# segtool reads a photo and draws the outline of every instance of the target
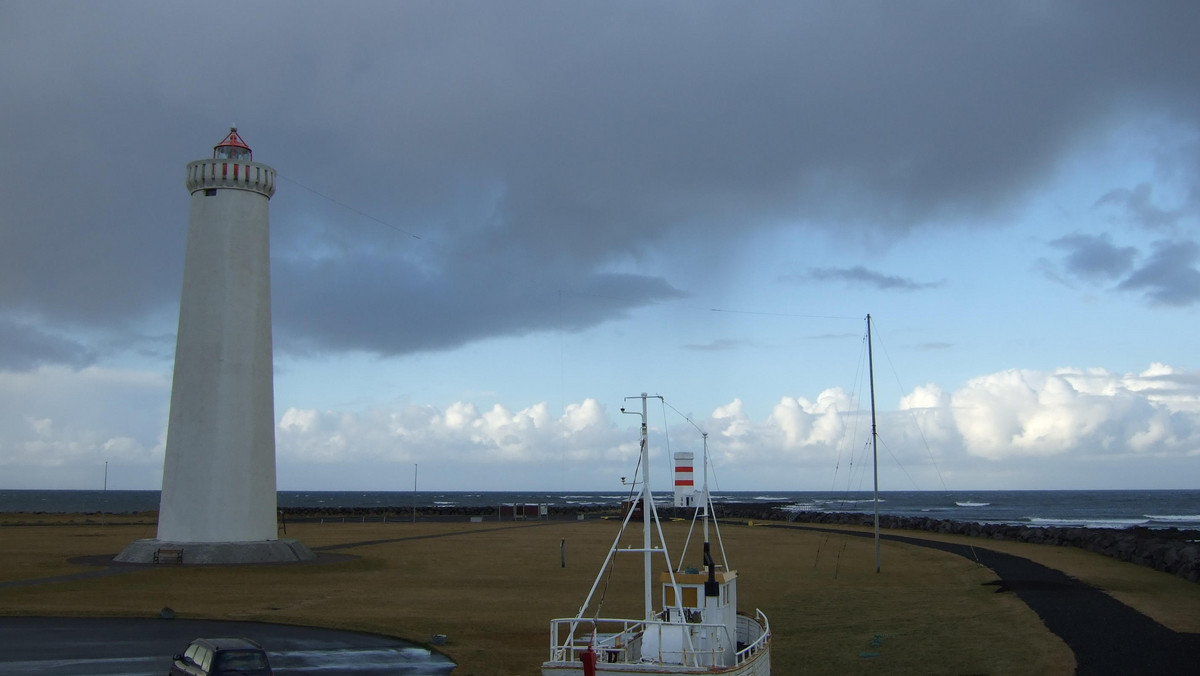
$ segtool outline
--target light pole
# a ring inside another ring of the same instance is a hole
[[[104,510],[107,505],[107,480],[108,466],[109,462],[105,460],[104,467],[104,474],[102,498],[101,517],[101,524],[102,526],[106,525],[105,514]]]

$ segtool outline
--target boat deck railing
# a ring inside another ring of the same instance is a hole
[[[737,652],[735,664],[740,665],[756,657],[761,653],[769,648],[770,636],[769,622],[766,616],[760,609],[756,609],[756,617],[752,618],[739,612],[737,616],[738,643],[746,646]]]
[[[550,660],[557,662],[579,661],[579,656],[590,647],[606,662],[627,662],[640,660],[640,648],[645,622],[640,620],[605,618],[564,618],[551,620],[550,643]]]
[[[726,632],[727,628],[720,624],[692,623],[680,624],[676,622],[609,618],[565,618],[552,620],[550,636],[550,662],[575,662],[589,647],[598,655],[600,662],[615,663],[649,663],[679,664],[693,666],[723,664],[727,648],[718,646],[708,649],[663,652],[653,655],[642,655],[642,637],[649,631],[661,631],[665,627],[687,627],[690,631],[707,630]],[[770,631],[766,616],[759,610],[756,617],[739,614],[737,618],[737,643],[746,646],[736,652],[734,664],[741,664],[756,658],[769,647]]]

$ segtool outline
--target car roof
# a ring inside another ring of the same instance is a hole
[[[261,650],[261,645],[251,639],[230,637],[228,638],[197,638],[191,642],[195,644],[202,644],[211,649],[216,650],[254,649]]]

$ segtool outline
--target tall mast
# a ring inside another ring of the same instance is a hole
[[[866,317],[867,325],[868,358],[870,389],[872,446],[874,475],[874,529],[876,572],[879,573],[881,569],[880,548],[879,502],[879,489],[877,443],[877,431],[875,405],[875,396],[873,374],[873,361],[871,331],[871,317],[869,313]]]
[[[631,506],[640,504],[643,514],[643,545],[642,549],[644,564],[644,598],[645,618],[650,619],[654,616],[651,574],[652,566],[652,542],[651,537],[653,498],[649,482],[648,426],[647,425],[647,400],[651,396],[644,392],[638,397],[625,397],[626,400],[640,398],[642,411],[638,414],[621,409],[622,412],[641,416],[640,436],[640,463],[642,471],[641,487],[637,494],[638,498]]]
[[[705,597],[719,597],[719,586],[716,580],[715,571],[715,562],[712,557],[709,533],[709,522],[711,502],[707,478],[707,466],[708,460],[707,439],[708,435],[705,431],[702,435],[703,441],[703,461],[704,466],[703,483],[703,515],[704,519],[703,562],[708,572],[707,579],[705,583]],[[724,560],[724,565],[728,568],[728,562]]]
[[[650,486],[649,467],[647,413],[647,394],[643,392],[641,396],[642,411],[641,416],[641,449],[642,479],[643,483],[641,492],[642,498],[643,523],[644,595],[645,618],[649,619],[654,616],[653,607],[651,574],[652,562],[651,537],[652,502],[653,498]]]
[[[710,542],[709,533],[709,493],[707,471],[708,458],[707,441],[708,432],[702,432],[703,448],[702,464],[703,464],[702,484],[703,498],[702,503],[703,509],[704,545],[705,555],[707,556]]]

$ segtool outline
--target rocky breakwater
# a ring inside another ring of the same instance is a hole
[[[620,515],[620,506],[586,505],[566,507],[548,506],[545,514],[538,514],[537,504],[530,506],[527,514],[515,515],[512,505],[462,506],[415,506],[335,507],[289,507],[280,509],[281,518],[286,522],[309,522],[329,520],[353,522],[402,522],[414,519],[422,521],[462,521],[472,517],[496,521],[555,519],[576,519],[581,516],[592,517]]]
[[[880,528],[922,531],[944,534],[1062,546],[1071,546],[1176,575],[1192,582],[1200,583],[1200,531],[1195,530],[1134,528],[1120,529],[1069,527],[1045,527],[953,521],[921,517],[907,517],[880,515]],[[722,517],[788,521],[836,525],[873,526],[873,515],[861,513],[794,512],[782,509],[783,505],[722,505],[717,509]]]

